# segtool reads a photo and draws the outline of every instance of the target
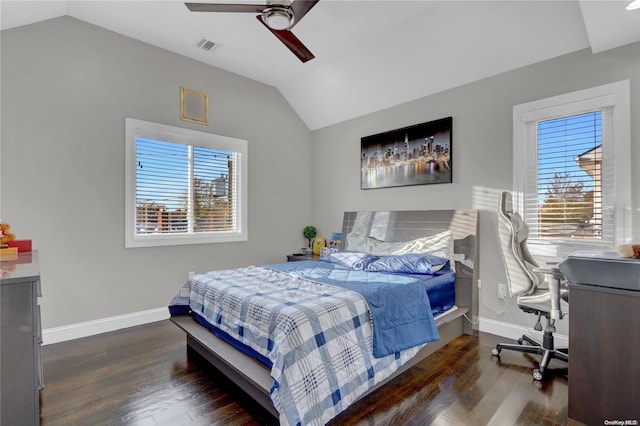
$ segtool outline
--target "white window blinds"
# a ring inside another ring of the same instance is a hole
[[[527,221],[531,228],[531,235],[543,238],[589,239],[600,240],[608,237],[603,232],[604,224],[610,217],[603,216],[603,144],[605,149],[610,143],[606,138],[606,131],[603,138],[603,117],[605,110],[601,109],[595,111],[534,122],[537,142],[537,167],[531,170],[529,181],[536,184],[525,201]]]
[[[239,153],[138,137],[136,141],[136,234],[161,233],[189,233],[230,231],[234,230],[236,205],[233,200],[237,194],[237,187],[234,183],[237,179],[235,167]]]

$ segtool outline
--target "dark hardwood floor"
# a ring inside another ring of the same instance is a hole
[[[223,376],[195,354],[187,354],[185,334],[168,320],[147,325],[77,340],[50,345],[43,347],[45,388],[41,392],[41,424],[46,425],[259,425],[277,424],[276,420]],[[505,339],[484,333],[477,333],[473,336],[460,337],[362,401],[358,402],[331,422],[332,426],[347,425],[575,425],[567,417],[567,366],[552,360],[553,374],[537,386],[530,375],[536,359],[524,354],[502,351],[501,359],[491,358],[490,347]]]

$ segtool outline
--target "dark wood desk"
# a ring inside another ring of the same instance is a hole
[[[604,422],[617,420],[626,424],[640,424],[640,291],[629,290],[570,283],[569,343],[569,418],[588,425],[618,424]],[[627,420],[637,423],[624,423]]]

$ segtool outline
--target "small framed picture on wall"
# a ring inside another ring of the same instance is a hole
[[[207,125],[208,123],[208,97],[207,93],[183,87],[181,87],[180,96],[180,116],[181,120]]]

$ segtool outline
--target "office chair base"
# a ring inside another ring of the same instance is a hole
[[[552,359],[557,359],[568,363],[568,348],[554,348],[553,341],[553,334],[547,331],[543,336],[543,342],[540,342],[528,336],[524,335],[518,340],[518,344],[498,343],[491,351],[492,355],[499,356],[503,349],[539,355],[543,357],[539,364],[539,368],[533,370],[532,375],[535,380],[539,381],[543,379],[544,373]]]

